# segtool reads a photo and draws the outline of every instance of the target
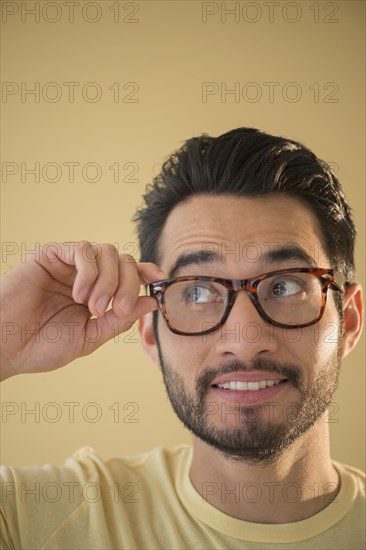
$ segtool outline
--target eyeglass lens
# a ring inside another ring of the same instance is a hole
[[[309,273],[291,273],[271,276],[260,282],[257,287],[257,297],[262,308],[273,321],[286,325],[299,325],[309,323],[317,318],[322,304],[322,287],[318,278]],[[229,298],[229,290],[222,284],[210,281],[190,280],[192,281],[178,281],[169,286],[165,292],[165,303],[166,311],[169,321],[176,330],[189,333],[201,332],[220,322],[226,309]]]

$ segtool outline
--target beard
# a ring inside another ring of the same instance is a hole
[[[323,415],[331,402],[338,385],[341,365],[341,344],[339,339],[337,348],[325,363],[314,365],[314,377],[308,389],[304,387],[302,369],[291,363],[286,363],[260,358],[248,364],[236,360],[213,369],[205,368],[196,379],[195,391],[189,392],[185,385],[183,376],[170,365],[164,357],[157,333],[155,337],[157,344],[161,369],[167,394],[175,413],[187,429],[204,442],[214,448],[229,460],[264,465],[275,462],[295,441],[309,430]],[[213,380],[220,376],[239,371],[253,370],[271,372],[287,378],[287,384],[291,384],[298,393],[298,399],[283,405],[281,421],[273,421],[273,412],[281,407],[280,403],[272,401],[249,405],[221,402],[207,402],[206,398]],[[231,418],[235,413],[235,426],[226,422],[226,426],[220,427],[212,421],[214,407],[218,408],[225,407],[226,414]]]

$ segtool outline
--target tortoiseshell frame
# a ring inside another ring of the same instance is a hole
[[[313,325],[319,321],[323,315],[325,309],[327,297],[327,291],[329,287],[337,291],[343,292],[341,286],[335,281],[334,270],[325,268],[291,268],[274,271],[263,274],[250,279],[244,279],[240,280],[220,278],[208,276],[184,276],[161,280],[144,286],[149,289],[150,295],[156,297],[158,302],[159,308],[168,327],[173,333],[188,336],[193,336],[204,335],[215,331],[223,325],[226,321],[234,304],[238,290],[245,290],[248,294],[254,306],[263,319],[275,326],[286,328],[301,328]],[[321,307],[317,317],[312,321],[305,324],[293,325],[289,325],[277,322],[271,319],[265,312],[261,306],[257,294],[257,288],[260,282],[275,275],[287,274],[288,273],[310,273],[319,279],[322,287],[322,294]],[[228,302],[222,318],[219,323],[212,327],[203,331],[193,333],[176,330],[169,321],[166,310],[164,296],[165,291],[172,283],[191,280],[199,280],[220,283],[228,289]]]

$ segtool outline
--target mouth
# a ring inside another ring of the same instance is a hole
[[[264,389],[270,387],[288,382],[288,380],[286,379],[276,380],[264,380],[248,382],[244,381],[231,381],[226,383],[216,384],[211,387],[216,387],[222,389],[230,391],[256,391]]]
[[[266,379],[253,382],[233,381],[224,383],[214,384],[211,387],[212,392],[222,400],[243,404],[251,404],[269,400],[283,391],[290,386],[289,379],[273,380],[264,380]]]

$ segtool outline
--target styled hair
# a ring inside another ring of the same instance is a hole
[[[140,261],[160,264],[159,244],[163,228],[169,215],[176,206],[192,197],[207,194],[216,196],[225,195],[241,197],[261,197],[276,193],[284,193],[297,199],[308,205],[315,216],[320,230],[323,247],[332,267],[342,275],[346,283],[352,282],[354,277],[354,251],[356,232],[351,210],[339,181],[328,164],[299,142],[283,137],[273,136],[254,128],[240,127],[214,138],[205,133],[198,137],[190,138],[163,163],[161,171],[146,188],[146,192],[143,196],[145,205],[138,209],[132,220],[136,223],[141,254]]]

